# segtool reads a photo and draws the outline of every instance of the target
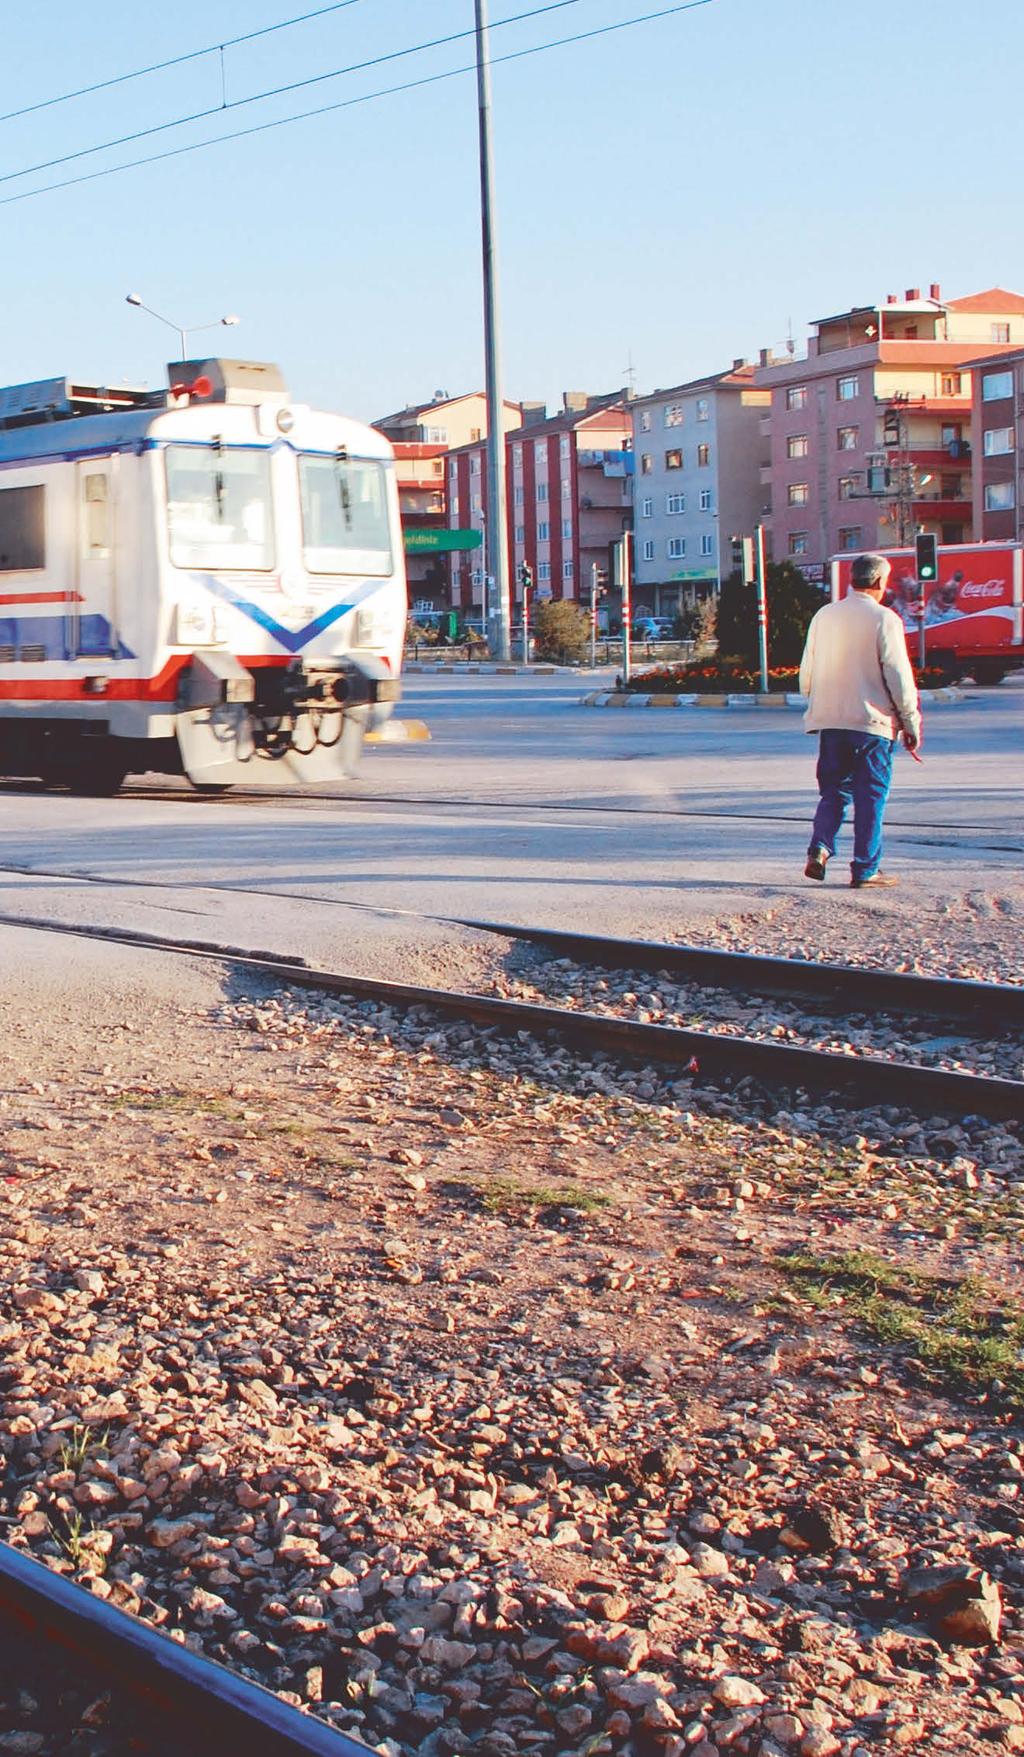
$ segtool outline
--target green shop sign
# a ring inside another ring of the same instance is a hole
[[[471,529],[466,530],[412,527],[404,531],[404,548],[407,553],[446,553],[479,549],[481,545],[481,533]]]

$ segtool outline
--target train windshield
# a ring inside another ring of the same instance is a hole
[[[311,573],[359,574],[380,577],[393,573],[393,564],[385,469],[382,463],[370,460],[303,454],[298,459],[305,565]]]
[[[264,450],[248,450],[217,446],[170,446],[165,449],[170,550],[173,565],[184,568],[270,570],[274,562],[274,538],[269,453]]]

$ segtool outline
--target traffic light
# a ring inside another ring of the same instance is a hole
[[[919,533],[915,539],[916,573],[919,584],[934,583],[937,579],[937,537],[933,534]]]
[[[732,569],[739,572],[744,583],[750,585],[755,579],[754,556],[754,543],[751,537],[733,536],[731,540]]]
[[[883,445],[887,448],[898,449],[901,444],[901,418],[899,409],[895,407],[890,407],[885,410],[883,417]]]
[[[519,576],[520,583],[524,597],[528,596],[534,589],[534,576],[532,567],[529,563],[525,562],[520,565]]]

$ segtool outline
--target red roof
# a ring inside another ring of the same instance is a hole
[[[948,309],[965,313],[1024,315],[1024,296],[996,287],[983,292],[946,302]]]

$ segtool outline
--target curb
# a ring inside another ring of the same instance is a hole
[[[653,709],[678,708],[756,709],[773,711],[786,710],[805,711],[808,700],[797,693],[766,695],[758,694],[643,694],[621,691],[596,691],[581,697],[579,705],[589,707],[611,707],[623,709],[649,708]],[[921,706],[925,712],[932,706],[949,705],[965,700],[965,692],[952,686],[924,693]]]
[[[469,662],[459,662],[447,664],[443,662],[427,663],[414,661],[402,665],[402,675],[553,675],[563,673],[569,674],[573,668],[544,664],[532,664],[528,666],[498,663],[488,664]]]
[[[420,720],[400,720],[390,719],[379,728],[365,734],[364,742],[382,744],[405,742],[430,742],[432,736],[426,723]]]

